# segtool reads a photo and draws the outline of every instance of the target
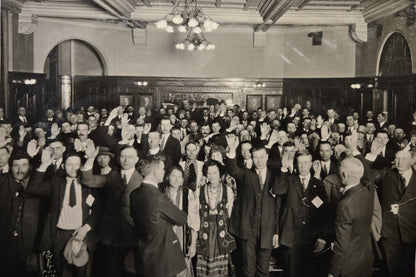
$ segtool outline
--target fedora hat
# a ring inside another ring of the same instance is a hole
[[[88,263],[89,255],[87,249],[87,244],[85,240],[76,240],[75,237],[71,237],[68,241],[65,247],[63,254],[68,263],[71,264],[75,265],[77,267],[81,267]]]
[[[114,158],[115,156],[116,155],[112,152],[111,152],[109,148],[105,146],[99,146],[99,149],[98,156],[101,155],[107,155],[111,157],[109,158]]]

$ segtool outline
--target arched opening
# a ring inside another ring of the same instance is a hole
[[[395,32],[389,36],[384,45],[381,54],[380,58],[378,71],[380,76],[407,76],[412,74],[412,63],[410,50],[406,39],[400,32]]]
[[[378,66],[378,75],[384,77],[389,80],[383,88],[375,90],[373,96],[374,110],[383,111],[388,113],[388,122],[392,123],[405,122],[411,121],[412,115],[414,98],[413,95],[413,85],[406,81],[412,73],[412,63],[411,52],[407,41],[403,34],[399,32],[393,32],[385,41],[380,56]],[[403,105],[403,103],[408,103],[407,105]]]
[[[84,41],[76,39],[72,39],[61,42],[51,50],[46,59],[44,66],[44,72],[46,75],[46,91],[44,107],[59,107],[66,108],[73,105],[74,99],[73,82],[74,76],[101,76],[105,75],[105,64],[101,57],[94,47]]]

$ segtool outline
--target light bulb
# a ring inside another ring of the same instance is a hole
[[[201,43],[197,48],[199,50],[204,50],[205,48],[205,44]]]
[[[178,25],[182,23],[183,21],[183,19],[181,15],[179,14],[177,15],[176,15],[172,18],[172,22]]]
[[[143,81],[143,86],[147,86],[148,84],[148,82],[147,81]]]
[[[217,29],[219,25],[218,23],[214,22],[212,22],[211,27],[213,30]]]
[[[188,26],[191,27],[196,27],[198,25],[198,21],[194,18],[191,18],[188,23]]]
[[[187,48],[190,52],[191,51],[195,49],[195,48],[194,44],[190,43]]]
[[[193,32],[197,34],[200,34],[202,31],[200,27],[197,27],[193,29]]]
[[[164,19],[161,20],[156,23],[156,27],[159,29],[163,29],[167,27],[167,21]]]
[[[212,24],[212,21],[208,19],[206,21],[205,19],[203,26],[204,24],[204,28],[209,29],[207,28],[211,28]]]
[[[183,33],[187,31],[186,27],[184,25],[180,25],[179,27],[178,25],[178,31],[182,33]]]
[[[165,28],[166,32],[171,33],[175,32],[174,31],[173,27],[172,26],[168,26]]]

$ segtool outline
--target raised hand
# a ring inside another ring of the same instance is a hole
[[[94,142],[92,140],[88,140],[86,144],[85,150],[85,154],[88,160],[89,159],[95,159],[95,158],[98,154],[99,149],[95,147]]]
[[[318,115],[317,118],[316,122],[317,120],[317,126],[322,126],[322,125],[324,121],[322,115]]]
[[[29,156],[33,158],[33,157],[37,155],[40,149],[40,147],[35,139],[31,139],[33,140],[30,140],[27,146],[27,148],[26,150]]]
[[[74,148],[76,152],[80,152],[84,149],[83,145],[79,139],[77,137],[74,141]]]
[[[372,154],[377,156],[377,155],[381,153],[383,146],[383,144],[379,137],[378,139],[376,136],[373,141],[371,147],[371,152]]]
[[[47,147],[43,149],[41,156],[41,164],[44,166],[48,166],[52,163],[53,159],[53,154],[51,149],[49,148],[51,147]]]
[[[111,111],[108,117],[112,119],[111,120],[118,116],[120,108],[120,106],[117,107],[112,110]]]
[[[121,122],[122,126],[123,126],[127,125],[128,121],[129,121],[127,112],[125,115],[124,113],[122,117],[121,118]]]
[[[23,128],[25,127],[21,125],[20,127],[19,125],[19,129],[18,133],[21,141],[22,139],[23,141],[23,139],[27,134],[27,132],[25,128]]]
[[[291,163],[290,156],[289,157],[288,153],[283,153],[282,160],[282,168],[287,169],[289,169],[291,167]]]
[[[278,133],[276,130],[275,132],[271,132],[270,138],[269,139],[269,143],[267,143],[271,146],[275,144],[278,140],[279,138]]]
[[[322,125],[321,130],[321,139],[322,141],[326,141],[329,139],[331,132],[330,134],[329,126],[327,124],[323,124],[325,125]]]
[[[151,125],[150,123],[146,123],[144,127],[143,134],[149,134],[150,131],[152,126]]]
[[[321,162],[319,160],[315,160],[313,163],[314,176],[316,179],[319,176],[318,180],[319,178],[320,180],[321,169],[322,171]]]
[[[59,134],[61,129],[59,127],[57,123],[53,123],[51,126],[51,134],[50,138],[56,138]]]
[[[260,125],[261,135],[263,137],[264,137],[268,135],[270,133],[271,129],[270,125],[267,123],[263,123]]]
[[[235,152],[239,144],[238,137],[233,134],[228,134],[227,136],[226,134],[226,139],[228,147],[230,148],[230,152],[236,153]]]

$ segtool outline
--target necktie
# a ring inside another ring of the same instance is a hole
[[[300,177],[301,183],[302,185],[304,190],[308,189],[307,188],[306,179],[305,177]]]
[[[0,174],[3,174],[3,169],[0,169]]]
[[[187,186],[193,191],[197,190],[196,189],[196,184],[197,178],[196,171],[194,163],[191,163],[189,166],[189,173],[187,181]]]
[[[76,204],[76,199],[75,184],[75,180],[72,180],[70,187],[69,204],[70,207],[74,207]]]
[[[264,186],[263,177],[262,171],[258,171],[259,181],[261,191],[262,191]]]
[[[405,190],[406,186],[406,179],[402,176],[404,175],[400,174],[400,181],[401,179],[399,190],[400,188],[400,192],[403,192]]]
[[[124,185],[128,185],[127,179],[127,175],[124,173],[122,177],[123,179]]]
[[[57,161],[54,161],[53,163],[54,171],[56,172],[58,168],[57,165]]]
[[[324,175],[328,175],[328,170],[325,162],[323,165],[323,167]]]
[[[163,135],[163,136],[160,146],[161,151],[163,151],[165,146],[166,140],[167,135]]]

